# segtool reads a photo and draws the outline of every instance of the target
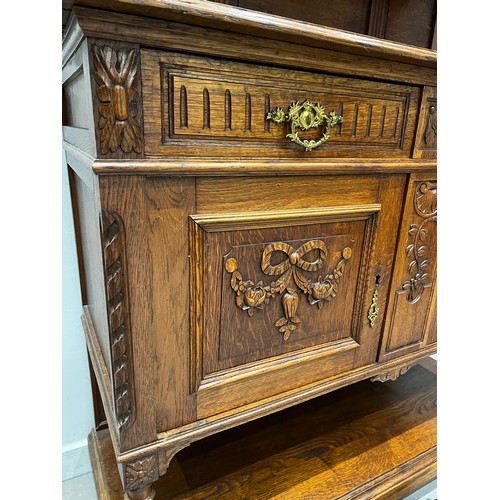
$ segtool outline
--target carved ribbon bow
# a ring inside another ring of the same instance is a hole
[[[325,243],[320,240],[311,240],[301,245],[296,251],[290,244],[283,242],[271,243],[264,249],[261,260],[261,269],[265,274],[280,277],[269,285],[264,285],[262,280],[255,284],[252,280],[244,280],[238,269],[237,261],[233,257],[227,260],[225,266],[226,270],[231,273],[231,287],[236,293],[236,305],[247,312],[252,317],[256,309],[263,309],[270,299],[286,291],[282,298],[282,304],[285,316],[279,319],[275,324],[283,335],[285,341],[289,338],[291,331],[297,330],[297,325],[301,320],[296,314],[299,302],[299,297],[297,290],[292,287],[293,283],[308,295],[308,300],[311,305],[317,304],[320,309],[323,305],[323,301],[329,301],[336,296],[338,289],[338,282],[343,273],[345,261],[351,257],[352,252],[350,247],[344,247],[342,254],[342,258],[333,271],[324,277],[318,276],[316,282],[306,278],[298,269],[310,272],[319,270],[325,263],[327,256],[327,249]],[[284,253],[287,257],[278,264],[271,264],[271,260],[276,257],[276,253]],[[309,261],[303,257],[314,250],[318,250],[319,254],[315,261]]]

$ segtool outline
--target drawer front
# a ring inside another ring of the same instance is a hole
[[[252,180],[262,191],[262,211],[251,210],[256,205],[247,203],[247,210],[243,211],[238,199],[239,180],[228,180],[229,185],[208,179],[200,180],[197,187],[198,213],[190,216],[191,293],[192,321],[192,391],[197,393],[198,418],[203,418],[324,380],[376,361],[380,326],[370,326],[368,315],[374,289],[381,276],[390,276],[391,248],[395,246],[397,211],[392,210],[403,197],[403,178],[396,177],[387,183],[383,178],[362,176],[358,178],[341,177],[318,179],[311,178],[300,184],[294,178],[285,178],[274,188],[274,200],[269,203],[264,194],[271,189],[264,179]],[[302,195],[323,183],[323,194],[319,188],[316,204],[307,206]],[[298,208],[289,200],[288,189],[294,186],[302,207]],[[219,195],[234,202],[223,204],[224,211],[210,212],[210,206],[219,206]],[[387,278],[380,287],[379,304],[383,307]],[[274,209],[273,204],[281,204],[281,209]],[[343,203],[347,193],[350,201]]]
[[[420,90],[416,87],[391,84],[233,62],[173,53],[142,50],[141,55],[143,82],[146,156],[206,156],[283,157],[410,157],[412,152]],[[279,108],[286,112],[293,103],[306,101],[321,105],[326,115],[332,112],[343,117],[342,123],[328,124],[319,108],[299,109],[295,115],[303,119],[296,121],[295,131],[300,141],[318,141],[327,134],[328,139],[318,147],[309,151],[286,135],[292,132],[291,123],[276,123],[269,118],[269,113]],[[308,128],[312,116],[317,118],[315,126]]]

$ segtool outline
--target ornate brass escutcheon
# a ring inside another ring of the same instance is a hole
[[[271,120],[277,123],[288,122],[290,123],[291,132],[285,136],[293,142],[303,147],[306,151],[310,151],[324,143],[330,137],[329,133],[332,126],[342,122],[343,118],[339,116],[333,111],[327,114],[322,106],[307,100],[301,103],[297,102],[292,103],[286,112],[279,107],[268,113],[266,119]],[[304,131],[323,125],[323,133],[319,140],[314,140],[300,139],[297,129]]]
[[[378,316],[379,311],[378,302],[378,292],[376,289],[373,294],[372,301],[372,303],[369,309],[368,314],[368,318],[370,323],[370,327],[373,327],[376,320]]]

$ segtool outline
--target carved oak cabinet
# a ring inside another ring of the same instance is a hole
[[[63,138],[69,167],[82,282],[84,332],[125,490],[131,499],[154,498],[153,482],[165,473],[174,454],[196,440],[363,379],[394,380],[419,359],[436,352],[436,117],[436,51],[337,29],[200,0],[171,1],[89,0],[74,5],[63,42]]]

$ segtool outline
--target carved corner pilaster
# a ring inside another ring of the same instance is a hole
[[[405,366],[395,368],[391,370],[384,372],[375,376],[370,379],[373,382],[381,382],[394,381],[400,376],[404,374],[411,368],[416,364],[403,365]]]
[[[126,430],[133,421],[135,407],[133,385],[132,351],[127,288],[125,257],[125,237],[123,223],[120,217],[114,212],[103,210],[101,214],[101,224],[108,318],[111,346],[113,391],[116,420],[121,431]]]
[[[95,42],[91,46],[91,62],[93,69],[93,92],[96,138],[98,155],[107,158],[139,158],[143,156],[144,145],[143,141],[142,96],[140,78],[140,52],[138,46],[129,44],[119,44],[110,41],[105,44]]]
[[[125,476],[125,487],[129,500],[152,500],[155,496],[155,492],[152,486],[153,482],[159,478],[159,472],[158,455],[156,453],[142,458],[127,462],[125,465],[124,478]]]

